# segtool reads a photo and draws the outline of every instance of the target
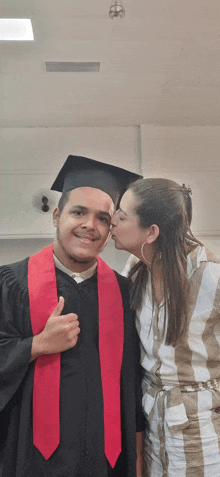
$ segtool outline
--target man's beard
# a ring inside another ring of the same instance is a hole
[[[78,259],[75,257],[71,255],[68,255],[68,257],[73,263],[80,264],[89,264],[89,263],[94,261],[94,257],[90,259],[86,259],[84,260]]]
[[[73,262],[71,263],[80,264],[90,264],[90,263],[95,261],[97,259],[93,257],[84,259],[80,259],[78,258],[73,255],[69,254],[65,248],[64,248],[61,237],[60,238],[60,234],[59,223],[57,227],[56,236],[57,240],[62,248],[68,256],[68,258]]]

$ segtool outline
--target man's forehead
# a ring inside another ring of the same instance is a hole
[[[81,187],[73,189],[70,193],[69,198],[69,203],[71,203],[71,206],[76,205],[80,205],[89,207],[89,205],[95,204],[99,205],[100,211],[104,206],[109,209],[110,208],[114,210],[114,204],[112,198],[105,192],[99,189],[91,187]]]

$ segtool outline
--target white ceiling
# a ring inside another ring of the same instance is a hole
[[[1,108],[1,125],[5,127],[130,126],[147,123],[164,126],[220,126],[220,97],[219,93],[220,79],[220,2],[213,0],[124,0],[126,15],[124,19],[109,19],[108,14],[111,0],[1,0],[1,16],[7,18],[31,18],[35,37],[35,42],[1,42]],[[45,73],[44,61],[101,61],[100,72],[90,73]]]

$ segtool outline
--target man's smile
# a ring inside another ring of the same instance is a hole
[[[74,233],[72,234],[83,242],[86,243],[91,243],[99,239],[97,238],[99,237],[95,237],[88,235],[83,235]]]

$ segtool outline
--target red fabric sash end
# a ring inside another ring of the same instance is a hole
[[[117,459],[121,451],[121,415],[120,410],[121,406],[120,385],[122,360],[124,340],[124,317],[122,297],[117,279],[112,269],[98,256],[98,291],[99,313],[99,347],[101,374],[103,394],[104,418],[104,436],[105,454],[111,466],[114,467]]]
[[[35,364],[35,368],[33,390],[33,440],[34,444],[45,458],[49,459],[58,446],[60,441],[60,413],[59,409],[60,393],[60,353],[52,355],[43,355],[38,357]],[[51,245],[29,258],[28,267],[28,283],[30,312],[32,328],[34,336],[40,333],[44,328],[48,319],[58,303],[55,266],[53,256],[53,246]]]
[[[60,442],[60,412],[59,408],[60,394],[60,354],[51,355],[45,355],[38,357],[35,368],[33,391],[33,442],[37,449],[39,450],[46,460],[48,460],[57,448]],[[43,383],[46,383],[46,393],[45,391]]]

